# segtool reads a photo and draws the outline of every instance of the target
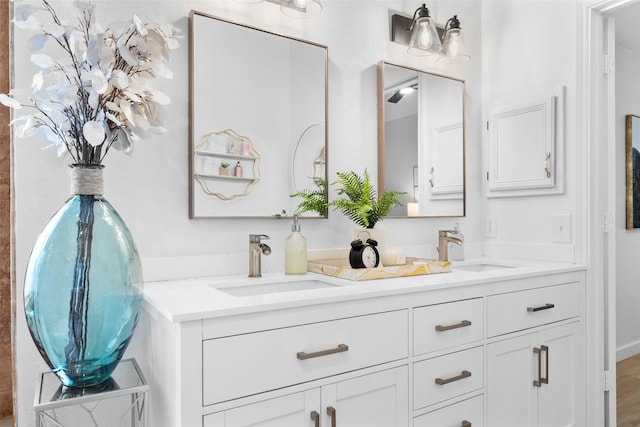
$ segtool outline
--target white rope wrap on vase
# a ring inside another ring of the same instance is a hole
[[[71,171],[71,191],[72,195],[103,195],[103,169],[99,167],[93,168],[73,167]]]

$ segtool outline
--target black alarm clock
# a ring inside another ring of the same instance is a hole
[[[351,242],[351,249],[349,255],[350,264],[352,268],[374,268],[379,265],[380,257],[379,253],[376,247],[378,242],[372,239],[368,239],[364,243],[360,238]]]

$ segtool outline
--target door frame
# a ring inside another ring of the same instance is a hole
[[[634,0],[592,0],[580,7],[579,34],[580,58],[578,79],[581,87],[578,100],[583,109],[579,115],[578,138],[588,144],[580,155],[579,202],[584,211],[581,215],[583,236],[579,257],[589,267],[587,271],[587,301],[586,348],[595,350],[586,354],[587,362],[588,418],[594,426],[616,427],[616,399],[615,376],[616,372],[615,245],[615,171],[615,37],[613,20],[606,13],[628,4]]]

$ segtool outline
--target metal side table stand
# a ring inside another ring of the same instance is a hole
[[[41,373],[36,389],[35,401],[34,405],[36,421],[36,427],[142,427],[146,426],[148,406],[148,395],[149,387],[135,359],[124,359],[117,366],[110,379],[96,386],[85,388],[71,388],[63,386],[55,374],[51,372]]]

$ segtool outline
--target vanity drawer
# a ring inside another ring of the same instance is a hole
[[[488,298],[487,310],[488,334],[491,337],[550,323],[578,316],[580,312],[579,307],[580,295],[578,283],[566,284],[490,296]]]
[[[207,405],[287,386],[408,357],[408,310],[394,311],[253,333],[203,341],[203,404]]]
[[[422,361],[414,364],[414,410],[428,406],[482,388],[484,375],[483,346],[470,349]]]
[[[414,309],[414,335],[413,339],[414,355],[423,354],[481,340],[483,336],[483,298],[474,299],[421,307]]]
[[[457,403],[423,415],[414,419],[413,427],[484,427],[483,404],[483,396],[481,395]]]

